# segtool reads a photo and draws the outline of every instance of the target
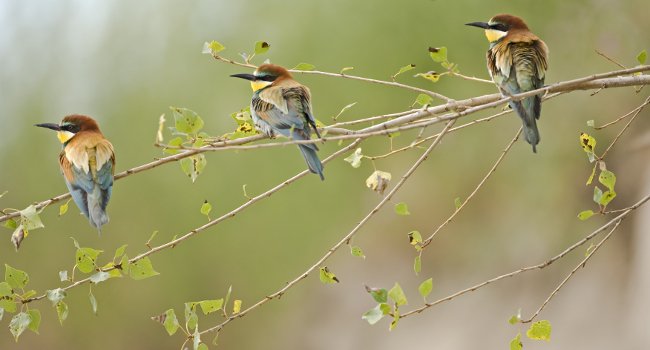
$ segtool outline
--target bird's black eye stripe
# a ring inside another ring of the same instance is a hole
[[[256,80],[261,80],[271,82],[275,80],[278,77],[269,75],[265,75],[263,76],[256,77]]]
[[[61,126],[61,130],[66,131],[73,133],[77,133],[79,130],[79,126],[72,124],[66,124]]]
[[[490,28],[496,30],[504,32],[507,32],[509,28],[507,25],[501,23],[498,23],[490,25]]]

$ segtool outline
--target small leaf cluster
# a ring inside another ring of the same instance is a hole
[[[36,295],[36,291],[32,290],[26,290],[26,287],[29,282],[29,276],[25,271],[19,270],[5,264],[5,274],[4,281],[0,283],[0,320],[2,320],[5,312],[12,313],[16,313],[11,319],[9,323],[9,330],[17,342],[19,337],[27,328],[36,333],[37,333],[41,322],[41,315],[39,310],[35,309],[31,309],[23,302]],[[20,304],[20,312],[17,312]]]
[[[373,288],[366,285],[365,290],[370,294],[377,305],[363,314],[362,319],[367,321],[371,326],[380,321],[384,316],[393,316],[388,330],[393,330],[397,325],[400,318],[400,307],[408,304],[407,298],[401,286],[396,282],[393,287],[389,290],[382,288]],[[421,283],[418,288],[419,294],[426,300],[427,296],[431,293],[433,286],[432,277]]]
[[[39,215],[42,210],[38,211],[34,205],[31,205],[26,208],[19,211],[19,220],[9,219],[4,223],[4,227],[14,231],[11,236],[11,241],[17,251],[24,240],[28,236],[31,231],[44,227]]]
[[[586,220],[597,213],[604,214],[607,206],[617,195],[615,190],[616,176],[613,172],[607,169],[606,164],[602,158],[598,156],[595,152],[597,142],[593,136],[583,132],[579,135],[580,143],[590,162],[594,163],[591,173],[587,180],[586,185],[588,186],[592,184],[598,167],[599,172],[598,177],[598,182],[605,187],[604,191],[596,184],[594,184],[593,200],[598,206],[598,211],[588,210],[584,210],[577,215],[580,220]]]
[[[170,336],[175,334],[179,329],[185,334],[187,338],[186,342],[191,341],[195,350],[200,349],[208,350],[208,346],[200,338],[198,309],[206,316],[218,312],[226,319],[238,315],[241,311],[242,301],[238,299],[233,300],[232,309],[230,313],[227,309],[232,291],[232,287],[230,287],[225,297],[216,299],[188,302],[184,303],[184,324],[181,325],[174,309],[169,309],[157,316],[150,317],[151,319],[161,324]],[[217,337],[215,337],[212,343],[216,346]]]
[[[550,341],[551,333],[552,329],[551,324],[548,320],[541,320],[532,323],[525,333],[527,337],[532,340],[539,340]],[[523,345],[520,332],[510,341],[510,350],[523,350]],[[513,325],[521,322],[521,309],[517,315],[513,315],[508,322]]]

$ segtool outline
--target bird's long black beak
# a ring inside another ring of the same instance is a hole
[[[241,74],[234,74],[229,76],[231,77],[235,77],[244,79],[248,80],[253,81],[257,79],[253,74],[249,74],[243,73]]]
[[[56,131],[60,131],[61,129],[59,125],[58,124],[50,123],[42,123],[40,124],[35,124],[35,126],[40,127],[51,129]]]
[[[485,29],[489,29],[490,27],[488,23],[482,22],[473,22],[471,23],[466,23],[465,25],[477,27]]]

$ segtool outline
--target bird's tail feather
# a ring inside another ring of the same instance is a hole
[[[524,135],[525,139],[532,147],[534,153],[536,153],[536,146],[540,141],[540,137],[536,122],[539,117],[541,108],[541,100],[537,95],[520,101],[511,102],[511,106],[517,113],[522,120]]]
[[[298,144],[299,148],[304,158],[307,163],[308,167],[311,172],[319,175],[322,181],[324,179],[323,170],[323,166],[318,156],[314,147],[310,147],[310,145],[302,144]]]
[[[101,189],[99,186],[95,186],[92,192],[87,194],[88,216],[91,225],[96,228],[101,232],[101,227],[109,222],[109,218],[105,210],[105,202],[106,191]]]

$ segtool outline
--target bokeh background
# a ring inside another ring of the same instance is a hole
[[[354,74],[386,80],[402,66],[412,63],[418,67],[398,79],[457,99],[496,92],[492,85],[445,78],[435,85],[411,76],[416,72],[441,69],[427,55],[428,46],[445,46],[464,74],[487,78],[483,54],[488,46],[481,31],[462,24],[487,19],[500,11],[521,15],[551,49],[547,84],[618,68],[595,53],[599,49],[628,66],[636,65],[635,55],[650,44],[650,4],[647,0],[511,1],[251,1],[98,1],[94,0],[36,1],[4,0],[0,3],[0,150],[0,193],[7,190],[0,207],[20,208],[66,191],[56,164],[60,146],[53,133],[33,127],[34,123],[57,122],[68,113],[92,114],[116,148],[118,172],[163,156],[153,144],[158,118],[172,106],[192,108],[205,119],[205,131],[218,136],[236,127],[229,115],[247,105],[251,91],[245,82],[227,76],[248,71],[201,55],[203,41],[218,40],[228,48],[222,54],[237,59],[239,52],[251,52],[255,40],[269,41],[272,50],[252,62],[259,64],[265,59],[290,67],[305,61],[333,73],[352,65]],[[218,339],[221,349],[506,349],[511,338],[526,327],[509,325],[506,320],[520,308],[529,316],[584,255],[586,247],[550,267],[506,280],[404,320],[390,333],[387,320],[370,327],[360,316],[374,305],[362,284],[390,288],[397,280],[405,290],[412,308],[421,305],[416,285],[431,276],[434,280],[433,300],[502,273],[546,260],[606,221],[599,216],[580,223],[575,214],[591,207],[592,190],[583,185],[591,169],[576,138],[591,118],[601,125],[640,105],[649,92],[626,88],[603,91],[592,97],[589,92],[573,93],[545,102],[540,125],[542,140],[537,155],[521,140],[475,200],[440,235],[424,255],[420,277],[412,273],[413,252],[405,233],[418,229],[426,236],[452,212],[454,197],[465,198],[483,176],[520,125],[513,115],[449,135],[393,200],[408,202],[412,216],[398,217],[388,205],[357,236],[353,243],[362,247],[367,259],[352,257],[345,247],[326,263],[342,283],[324,286],[314,274],[285,295],[229,325]],[[33,305],[43,313],[39,336],[27,331],[16,344],[8,330],[9,314],[0,322],[0,349],[179,349],[182,336],[169,337],[150,317],[172,307],[182,316],[183,302],[223,297],[230,284],[245,308],[299,275],[347,232],[381,199],[363,186],[373,167],[368,161],[355,170],[340,158],[326,166],[325,183],[310,175],[246,211],[151,259],[160,275],[143,281],[111,280],[92,288],[99,305],[98,316],[91,313],[87,285],[70,291],[66,300],[71,312],[62,327],[48,300]],[[138,254],[153,231],[159,231],[153,243],[161,243],[207,222],[198,210],[205,199],[213,204],[213,217],[243,204],[242,186],[255,195],[302,170],[305,165],[295,147],[209,153],[206,171],[193,184],[174,162],[117,182],[109,208],[111,220],[100,238],[71,204],[68,214],[58,219],[58,203],[41,214],[46,228],[32,232],[18,253],[9,242],[11,231],[5,228],[0,250],[1,261],[30,273],[30,287],[40,292],[60,286],[57,273],[74,265],[73,236],[83,245],[105,250],[108,259],[116,248],[127,243],[129,256]],[[644,208],[632,216],[584,269],[573,278],[540,316],[553,324],[552,343],[525,341],[525,348],[647,349],[650,282],[650,209]],[[316,117],[328,124],[344,105],[358,103],[340,118],[347,120],[408,109],[417,95],[406,90],[329,77],[306,75],[296,78],[312,88]],[[618,175],[616,208],[628,206],[650,191],[650,113],[646,109],[609,155],[608,167]],[[398,178],[421,153],[413,150],[375,163]],[[375,155],[389,150],[390,142],[384,137],[363,143],[364,154]],[[623,125],[595,133],[601,152]],[[199,317],[201,329],[217,324],[221,319],[215,315]],[[408,144],[415,134],[406,132],[394,139],[395,146]],[[322,158],[339,148],[335,143],[321,146]]]

